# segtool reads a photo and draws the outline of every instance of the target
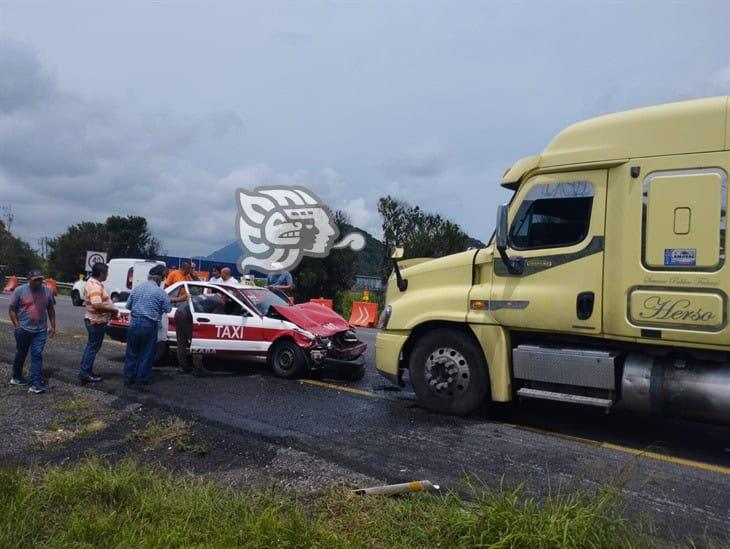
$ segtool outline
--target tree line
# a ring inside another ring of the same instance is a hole
[[[48,256],[46,262],[26,243],[12,234],[0,220],[0,264],[7,265],[6,273],[23,274],[32,267],[42,266],[50,277],[63,281],[74,281],[82,271],[87,250],[105,251],[110,259],[118,257],[152,258],[161,254],[161,242],[151,233],[146,218],[139,216],[110,216],[103,222],[81,222],[67,228],[63,233],[48,241]],[[464,250],[475,243],[456,223],[389,196],[378,199],[378,211],[382,219],[383,245],[377,247],[383,278],[389,276],[392,266],[389,256],[389,249],[394,246],[404,246],[406,257],[439,257]],[[321,296],[334,297],[353,286],[361,258],[348,248],[332,250],[326,258],[305,257],[294,272],[297,300],[304,301]],[[332,216],[342,235],[353,229],[346,214],[337,210]],[[379,261],[369,249],[368,261]]]
[[[62,281],[73,281],[82,273],[87,250],[106,251],[109,258],[124,257],[150,258],[160,254],[160,241],[152,235],[144,217],[136,216],[110,216],[103,222],[83,222],[70,226],[60,235],[48,241],[48,256],[45,260],[27,243],[12,234],[7,228],[4,222],[0,220],[0,264],[5,265],[5,273],[23,275],[32,267],[41,267],[49,277]]]

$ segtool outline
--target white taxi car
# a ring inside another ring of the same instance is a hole
[[[308,369],[337,368],[350,380],[360,379],[364,372],[362,356],[368,346],[356,336],[355,329],[331,309],[315,303],[290,304],[266,288],[192,281],[183,281],[164,289],[172,297],[187,293],[192,316],[192,339],[190,350],[194,362],[200,363],[204,355],[231,356],[266,361],[277,376],[288,378],[298,377]],[[174,309],[167,317],[167,332],[163,330],[158,344],[157,361],[166,355],[169,349],[176,345]],[[120,315],[111,321],[108,330],[110,338],[125,342],[129,320],[129,311],[121,305]],[[209,293],[222,295],[225,299],[225,309],[214,313],[199,309],[195,304],[204,302],[194,298]]]

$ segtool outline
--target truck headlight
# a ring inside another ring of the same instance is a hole
[[[383,329],[387,328],[388,323],[392,312],[392,308],[391,305],[387,305],[382,311],[376,328]]]

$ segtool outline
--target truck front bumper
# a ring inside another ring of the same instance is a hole
[[[405,331],[382,330],[376,336],[376,367],[379,373],[393,383],[400,386],[402,382],[399,370],[401,354],[403,347],[411,332]]]

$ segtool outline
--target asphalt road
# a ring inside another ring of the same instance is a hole
[[[200,378],[179,374],[173,364],[155,370],[151,386],[125,393],[136,400],[189,413],[258,438],[303,450],[363,474],[396,482],[425,478],[448,487],[460,487],[466,477],[475,476],[492,488],[522,486],[527,494],[541,496],[573,488],[592,489],[607,485],[622,491],[627,514],[651,517],[665,536],[691,536],[701,544],[705,536],[730,544],[730,428],[622,413],[606,415],[600,411],[556,403],[528,402],[518,405],[495,405],[475,417],[457,418],[429,413],[418,407],[410,390],[398,390],[378,375],[374,368],[374,330],[360,330],[361,337],[368,343],[366,378],[355,384],[340,382],[336,377],[288,381],[275,378],[261,366],[236,362],[212,361],[207,376]],[[58,307],[59,336],[50,341],[46,349],[46,367],[51,376],[72,380],[83,348],[82,308],[71,307],[69,299],[60,297]],[[107,341],[97,359],[96,371],[106,378],[99,388],[113,394],[123,394],[121,370],[125,346]],[[11,362],[13,350],[9,325],[0,322],[0,361]]]

